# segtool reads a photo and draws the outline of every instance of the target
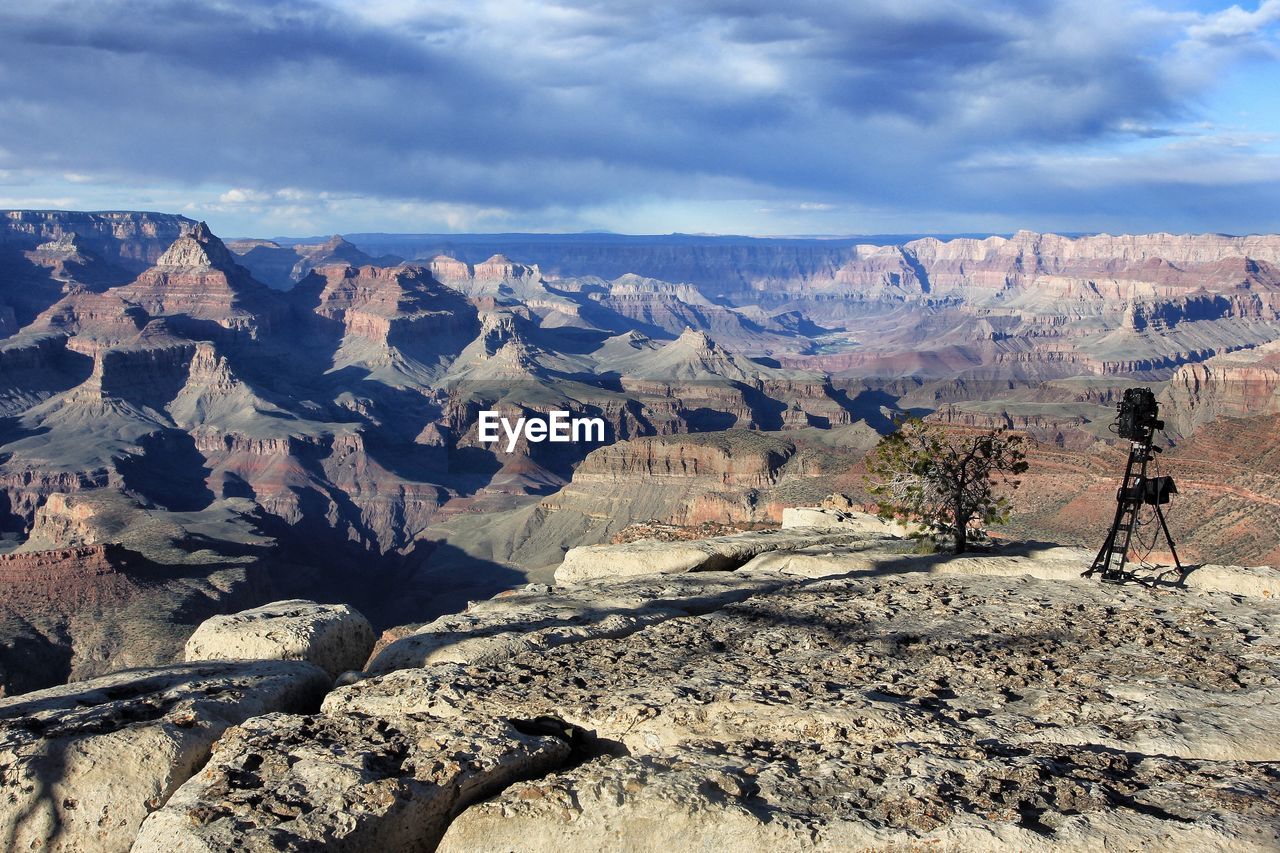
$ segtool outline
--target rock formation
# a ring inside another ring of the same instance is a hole
[[[254,661],[246,662],[210,662],[131,671],[0,701],[0,762],[6,767],[0,783],[4,804],[0,811],[0,835],[7,849],[48,849],[128,851],[143,819],[204,764],[213,745],[227,728],[270,711],[304,712],[313,709],[331,682],[320,669],[304,661]]]
[[[535,667],[519,693],[502,694],[501,682],[441,668],[425,681],[392,677],[355,686],[347,707],[360,707],[359,695],[393,691],[404,701],[433,694],[427,705],[446,715],[458,691],[485,696],[492,707],[527,713],[553,707],[567,719],[619,742],[628,754],[525,783],[460,815],[446,835],[441,849],[465,850],[482,843],[538,850],[567,842],[584,849],[716,846],[788,849],[953,845],[969,848],[1046,849],[1092,845],[1101,837],[1190,849],[1266,849],[1277,831],[1263,804],[1273,752],[1265,744],[1266,715],[1237,716],[1248,703],[1228,673],[1265,672],[1267,665],[1229,630],[1214,636],[1207,658],[1198,648],[1202,633],[1180,634],[1144,601],[1120,601],[1098,588],[1021,580],[916,580],[908,576],[892,581],[833,580],[732,606],[713,617],[667,622],[616,643],[572,646]],[[1234,656],[1221,677],[1168,677],[1163,654],[1215,671],[1214,653]],[[1204,707],[1205,691],[1226,699],[1230,712]],[[1062,630],[1068,611],[1083,615],[1089,627]],[[1243,688],[1263,702],[1271,687]],[[1164,638],[1138,652],[1143,635]],[[1112,722],[1142,715],[1129,729]],[[1152,704],[1168,714],[1141,715]],[[1232,789],[1256,792],[1235,801]],[[994,615],[1008,627],[992,632]],[[1008,629],[1026,643],[1008,643]]]
[[[111,841],[140,850],[265,850],[323,845],[336,849],[561,850],[752,848],[784,850],[948,847],[1043,850],[1113,846],[1208,850],[1267,850],[1280,843],[1273,731],[1277,696],[1275,571],[1222,566],[1191,574],[1186,588],[1105,585],[1078,577],[1089,553],[1028,543],[961,557],[913,554],[910,544],[884,532],[847,533],[842,543],[792,543],[736,569],[601,578],[562,588],[534,585],[416,628],[377,653],[364,676],[329,693],[319,708],[261,714],[228,729],[176,790],[157,795],[139,831],[132,815]],[[128,774],[117,779],[121,803],[161,786]],[[96,815],[79,775],[56,796]],[[185,706],[169,724],[201,731],[207,710]],[[48,723],[22,743],[57,743],[62,731]],[[153,730],[146,721],[122,729],[134,740]]]
[[[231,615],[212,617],[202,623],[187,641],[184,654],[186,662],[213,660],[306,660],[317,665],[333,679],[345,671],[361,669],[374,644],[373,631],[366,619],[347,605],[322,605],[301,599],[275,602]]]
[[[1164,417],[1171,428],[1188,436],[1199,427],[1221,417],[1241,418],[1280,413],[1280,342],[1274,342],[1257,348],[1214,357],[1200,363],[1185,365],[1179,368],[1163,391]]]
[[[254,278],[277,290],[290,290],[317,267],[334,264],[355,266],[372,265],[392,267],[402,262],[402,258],[391,255],[373,258],[340,235],[334,235],[321,243],[298,243],[287,247],[268,240],[237,240],[228,242],[228,247],[239,256],[239,262],[249,270]]]
[[[136,281],[112,292],[129,304],[136,305],[150,317],[174,317],[176,322],[198,334],[222,334],[218,329],[253,337],[272,320],[273,306],[266,293],[266,288],[251,278],[247,271],[237,265],[232,254],[204,223],[198,223],[191,231],[178,239],[156,262],[155,266],[141,275]]]
[[[772,573],[753,577],[745,573],[728,577],[710,572],[676,580],[662,576],[668,574],[657,570],[643,577],[628,577],[624,584],[616,578],[586,579],[563,589],[537,584],[468,606],[464,613],[442,617],[427,624],[398,631],[397,637],[373,653],[366,667],[367,673],[378,674],[448,662],[466,664],[499,662],[523,653],[570,643],[622,637],[669,619],[713,612],[726,604],[778,588],[782,580]],[[663,561],[660,549],[650,549],[660,565]]]
[[[828,528],[791,528],[785,531],[764,531],[757,533],[742,533],[685,543],[643,541],[614,545],[581,546],[567,551],[563,563],[556,569],[555,579],[558,584],[568,584],[601,577],[623,577],[639,574],[681,574],[689,572],[724,570],[741,566],[760,554],[779,550],[790,551],[800,547],[844,544],[860,534],[833,532]]]
[[[262,851],[314,848],[345,850],[432,850],[455,813],[516,781],[538,776],[562,764],[571,752],[565,740],[531,731],[522,733],[520,723],[494,720],[441,721],[416,715],[392,716],[370,721],[353,715],[266,715],[237,728],[219,743],[218,757],[146,821],[131,850],[141,853],[229,850]],[[313,799],[304,792],[320,789],[332,791],[332,796]]]
[[[315,276],[324,282],[316,299],[315,314],[342,324],[342,342],[333,357],[332,370],[353,366],[369,369],[372,377],[429,384],[477,334],[476,310],[465,300],[435,281],[423,268],[410,266],[387,269],[370,266],[329,265],[318,267]],[[303,288],[311,287],[310,282],[304,282]]]

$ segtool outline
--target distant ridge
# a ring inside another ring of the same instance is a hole
[[[726,235],[634,235],[594,233],[556,234],[514,232],[494,234],[414,234],[348,233],[343,237],[369,255],[396,256],[411,260],[426,260],[441,254],[474,266],[497,254],[540,267],[545,274],[560,277],[594,275],[612,279],[632,272],[668,281],[718,286],[726,268],[733,268],[754,276],[766,275],[784,268],[801,274],[841,266],[859,245],[900,245],[925,235],[915,234],[860,235],[840,237],[757,237]],[[328,236],[299,238],[275,237],[272,241],[284,246],[323,242]],[[978,240],[990,235],[970,235]],[[962,235],[947,235],[948,240]]]
[[[597,276],[611,280],[630,273],[667,281],[689,283],[710,289],[709,296],[737,291],[744,282],[820,277],[831,274],[865,254],[859,247],[906,248],[917,245],[946,246],[956,249],[993,242],[1006,245],[1049,241],[1067,244],[1092,240],[1170,245],[1188,241],[1214,244],[1271,242],[1271,236],[1190,235],[1112,235],[1077,233],[1039,233],[1024,230],[1009,234],[881,234],[828,237],[751,237],[747,236],[671,234],[664,235],[507,233],[487,234],[414,234],[350,233],[343,237],[367,254],[423,261],[441,255],[469,264],[479,264],[494,255],[504,255],[525,264],[535,265],[549,277]],[[329,237],[274,238],[281,245],[314,244]],[[1268,248],[1261,256],[1268,260],[1273,254]]]
[[[434,233],[344,232],[343,237],[369,252],[381,251],[383,246],[402,246],[406,244],[476,246],[496,243],[531,244],[575,243],[619,245],[700,245],[842,244],[847,245],[867,244],[896,245],[927,237],[948,240],[960,238],[983,239],[992,236],[1011,237],[1013,233],[971,232],[948,233],[927,232],[829,235],[778,235],[692,234],[677,232],[666,234],[630,234],[596,231],[554,233],[550,232]],[[267,239],[281,245],[323,243],[330,235],[308,236],[278,236],[267,238],[234,238],[238,240]],[[1084,236],[1092,232],[1064,232],[1060,236]]]

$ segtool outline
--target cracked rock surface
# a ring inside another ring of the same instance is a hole
[[[1077,577],[1090,554],[1029,543],[958,557],[912,554],[901,540],[865,538],[763,553],[738,570],[634,575],[554,587],[531,585],[398,634],[350,684],[295,704],[289,691],[327,676],[306,662],[184,664],[131,675],[129,686],[101,680],[0,703],[0,779],[16,807],[2,808],[9,845],[125,850],[146,813],[135,849],[142,851],[312,850],[586,851],[781,850],[1280,850],[1280,603],[1271,594],[1272,570],[1213,567],[1186,589],[1107,585]],[[308,678],[272,682],[289,667],[307,668]],[[114,802],[133,804],[120,823]]]
[[[1214,593],[1174,592],[1016,577],[921,574],[805,581],[695,617],[670,619],[625,636],[523,652],[494,665],[449,663],[397,672],[339,689],[325,699],[326,713],[385,715],[394,709],[442,718],[556,716],[596,734],[616,754],[515,786],[459,815],[443,838],[442,849],[685,849],[728,845],[785,849],[955,845],[966,849],[1143,846],[1183,849],[1275,849],[1280,843],[1280,749],[1273,734],[1280,723],[1277,604]]]
[[[638,575],[661,574],[680,574],[688,572],[730,570],[763,553],[788,550],[818,544],[841,544],[856,541],[869,535],[865,530],[840,530],[798,527],[785,529],[747,532],[706,539],[675,542],[644,540],[621,544],[581,546],[570,549],[554,573],[557,584],[571,584],[594,579],[614,579]]]
[[[710,612],[729,603],[781,587],[788,581],[772,573],[737,572],[700,573],[673,577],[650,575],[618,581],[594,581],[556,589],[534,583],[528,588],[472,604],[465,613],[444,616],[385,646],[370,659],[366,671],[376,674],[446,662],[495,664],[524,651],[533,652],[590,639],[618,638],[672,618]]]
[[[542,774],[562,764],[571,751],[567,742],[554,736],[522,733],[510,721],[476,718],[441,721],[421,714],[373,718],[360,715],[272,715],[259,717],[229,732],[206,767],[177,791],[164,808],[147,819],[133,849],[139,853],[181,853],[185,851],[250,851],[305,850],[371,851],[432,850],[455,812],[519,779]]]
[[[202,765],[218,737],[229,727],[269,711],[313,711],[332,682],[320,668],[303,661],[197,662],[132,670],[0,701],[0,850],[37,849],[103,851],[128,850],[141,821]]]

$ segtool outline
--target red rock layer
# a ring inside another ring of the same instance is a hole
[[[0,555],[0,602],[33,610],[72,610],[117,600],[135,588],[124,573],[129,563],[128,552],[117,544],[94,544],[71,548],[19,554]]]

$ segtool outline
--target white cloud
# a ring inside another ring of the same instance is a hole
[[[76,207],[76,199],[69,197],[16,196],[18,197],[0,197],[0,208],[11,209],[70,209]]]
[[[217,201],[224,205],[257,204],[270,200],[272,195],[247,188],[233,188],[220,194]]]
[[[1234,5],[1227,9],[1206,16],[1199,22],[1187,27],[1187,34],[1191,39],[1208,42],[1240,39],[1257,35],[1267,27],[1280,21],[1280,0],[1262,0],[1258,8],[1252,12],[1244,10],[1238,5]]]

